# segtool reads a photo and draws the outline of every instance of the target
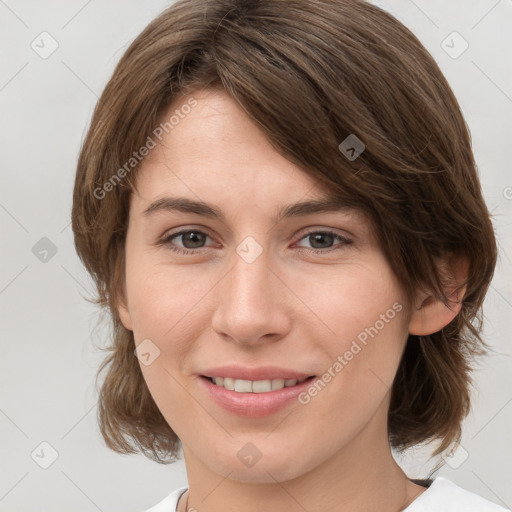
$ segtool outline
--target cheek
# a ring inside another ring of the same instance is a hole
[[[196,324],[195,320],[200,311],[208,301],[207,294],[215,285],[215,281],[212,277],[199,269],[193,273],[163,264],[159,264],[146,268],[142,265],[132,269],[127,278],[127,282],[131,315],[136,339],[153,336],[158,339],[162,339],[172,336],[172,332],[180,332],[182,336],[185,330],[193,329]]]
[[[341,424],[364,422],[367,417],[374,412],[389,391],[396,373],[407,336],[407,318],[403,293],[394,277],[382,262],[381,265],[355,265],[331,274],[329,280],[316,279],[315,287],[307,276],[302,278],[303,289],[307,289],[308,304],[321,322],[314,322],[321,330],[315,335],[314,330],[310,331],[309,338],[322,348],[328,364],[318,383],[304,399],[304,403],[317,401],[313,408],[318,408],[318,413],[326,415],[326,422],[331,413],[338,417]],[[332,406],[324,409],[326,403]],[[349,410],[351,418],[346,417]]]
[[[298,297],[304,304],[330,332],[332,338],[339,340],[341,346],[348,340],[352,339],[377,323],[379,332],[383,327],[381,316],[384,315],[385,324],[397,324],[396,319],[403,320],[404,314],[400,315],[396,309],[403,308],[404,298],[400,287],[385,263],[378,257],[374,261],[316,269],[315,273],[303,271],[296,276],[288,275],[288,281],[293,284],[292,289],[298,290]],[[392,309],[395,302],[401,306]]]

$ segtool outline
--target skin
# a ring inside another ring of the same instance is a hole
[[[141,369],[153,398],[167,421],[182,441],[190,491],[179,503],[182,510],[186,502],[200,512],[253,511],[396,511],[404,508],[426,489],[409,481],[391,455],[386,425],[391,385],[409,333],[426,334],[442,329],[457,313],[461,305],[449,309],[423,292],[414,304],[409,304],[374,236],[370,224],[360,212],[343,210],[288,219],[276,223],[271,217],[283,206],[300,201],[325,197],[327,192],[314,178],[276,152],[258,128],[227,94],[210,89],[193,95],[198,103],[145,159],[137,177],[138,191],[131,199],[126,248],[126,293],[117,310],[125,327],[133,331],[136,345],[149,338],[160,350],[160,356]],[[322,375],[365,328],[371,326],[396,302],[403,307],[307,406],[297,403],[264,418],[248,419],[220,409],[202,390],[197,373],[203,368],[232,363],[248,366],[278,365],[313,375]],[[224,212],[226,222],[196,214],[165,210],[146,217],[142,213],[155,199],[173,195],[211,203]],[[248,235],[254,238],[264,251],[250,264],[236,253],[236,248]],[[178,236],[164,246],[158,241],[182,229],[198,230],[208,235],[201,246]],[[236,454],[248,442],[256,446],[262,457],[253,467],[245,467]],[[330,230],[352,241],[347,244],[332,236],[316,244],[308,231]],[[171,245],[196,252],[184,255],[171,251]],[[187,102],[183,97],[172,106],[169,113]]]

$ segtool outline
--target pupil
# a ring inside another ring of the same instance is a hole
[[[204,237],[203,235],[196,232],[189,232],[184,235],[183,236],[183,242],[185,247],[188,248],[195,248],[200,247],[203,242],[204,244]]]
[[[319,233],[311,235],[310,236],[310,242],[313,248],[323,248],[327,247],[331,246],[329,242],[333,243],[332,242],[333,235],[326,233]],[[328,242],[327,246],[326,245],[322,245],[322,240],[323,238],[327,238]],[[320,242],[320,246],[316,246],[317,242]]]

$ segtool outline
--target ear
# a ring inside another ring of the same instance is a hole
[[[467,280],[469,264],[466,258],[456,257],[452,255],[438,261],[438,266],[442,277],[444,288],[444,292],[450,301],[446,305],[432,294],[428,292],[423,292],[418,296],[416,304],[414,304],[411,319],[409,326],[409,333],[413,335],[418,335],[425,336],[439,331],[451,322],[461,310],[463,300],[466,290],[466,286],[459,288],[461,284]]]
[[[133,325],[127,302],[125,298],[125,293],[124,288],[118,300],[116,308],[118,312],[119,317],[124,327],[129,330],[133,332]]]

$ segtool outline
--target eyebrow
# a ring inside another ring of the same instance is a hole
[[[176,211],[184,213],[191,213],[221,220],[223,223],[226,220],[223,212],[214,206],[205,202],[190,199],[183,197],[163,197],[154,201],[141,213],[145,217],[149,217],[158,212],[172,211]],[[338,199],[326,198],[316,200],[312,200],[290,204],[283,207],[278,211],[277,216],[272,219],[277,222],[284,219],[309,215],[310,214],[352,210],[354,209],[348,203]]]

